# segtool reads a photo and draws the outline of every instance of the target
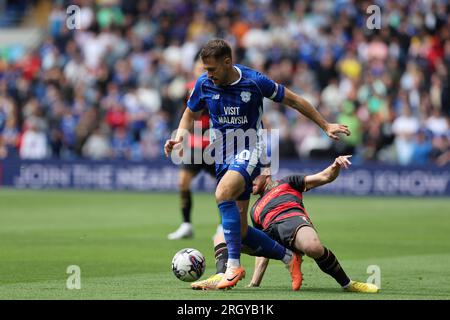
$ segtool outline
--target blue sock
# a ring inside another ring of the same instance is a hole
[[[255,228],[249,226],[246,237],[242,241],[243,244],[254,250],[255,255],[264,257],[272,259],[281,260],[284,258],[286,251],[285,247],[273,240],[263,232]]]
[[[241,245],[240,218],[239,210],[235,201],[224,201],[218,205],[222,218],[222,223],[224,235],[228,250],[228,259],[240,259]]]

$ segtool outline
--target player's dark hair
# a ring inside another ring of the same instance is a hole
[[[214,39],[207,42],[202,49],[200,53],[200,57],[203,61],[206,58],[212,58],[216,59],[228,57],[232,58],[232,50],[230,46],[225,40],[221,39]]]

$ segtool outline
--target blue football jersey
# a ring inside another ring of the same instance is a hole
[[[197,79],[196,84],[187,103],[188,108],[196,112],[208,107],[210,118],[210,127],[214,129],[210,131],[210,138],[212,146],[216,141],[222,145],[222,155],[220,156],[225,163],[233,162],[236,156],[241,154],[244,150],[244,160],[250,160],[247,158],[255,158],[259,159],[260,153],[263,152],[264,144],[263,140],[259,134],[262,128],[263,100],[266,97],[276,102],[280,102],[284,99],[285,90],[283,86],[275,82],[259,72],[247,67],[240,65],[234,65],[234,68],[239,72],[240,78],[233,83],[226,86],[217,86],[209,79],[205,73]],[[256,132],[257,136],[256,141],[247,138],[245,142],[242,146],[234,139],[228,139],[226,138],[237,131],[236,130],[240,129],[247,132]],[[230,154],[229,150],[233,150]]]

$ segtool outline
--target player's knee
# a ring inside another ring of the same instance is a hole
[[[188,183],[183,182],[179,182],[178,186],[180,191],[183,192],[191,191],[190,190],[190,184]]]
[[[191,181],[192,180],[186,177],[182,177],[178,182],[178,186],[179,190],[183,192],[191,190],[190,189]]]
[[[323,254],[323,247],[318,238],[312,238],[304,243],[302,250],[306,255],[312,258],[316,259],[322,256]]]
[[[225,201],[235,200],[233,197],[233,193],[231,188],[226,186],[224,186],[220,188],[217,188],[215,194],[216,202],[219,203]]]

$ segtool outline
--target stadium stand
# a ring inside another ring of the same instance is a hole
[[[177,0],[135,1],[104,0],[100,1],[53,1],[51,6],[44,6],[42,1],[4,1],[0,2],[0,27],[25,26],[46,16],[45,36],[36,44],[0,45],[0,159],[17,155],[23,158],[100,159],[114,158],[136,160],[161,158],[164,143],[177,123],[183,109],[187,83],[192,80],[193,58],[203,43],[214,37],[223,37],[235,48],[235,61],[256,68],[305,97],[330,120],[348,124],[353,134],[334,144],[312,124],[281,105],[265,101],[265,127],[280,129],[280,157],[285,158],[322,158],[344,153],[353,153],[355,162],[363,163],[373,161],[406,165],[433,163],[442,166],[450,163],[450,7],[449,1],[374,1],[381,9],[381,30],[369,30],[366,25],[368,3],[347,0],[333,1],[282,1],[256,0],[243,2],[230,0],[196,1]],[[80,29],[68,30],[66,7],[71,4],[79,5],[81,18]]]

